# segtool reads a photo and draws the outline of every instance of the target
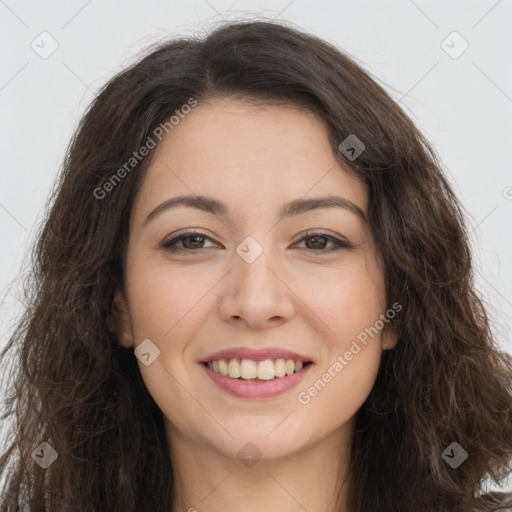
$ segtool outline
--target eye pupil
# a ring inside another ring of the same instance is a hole
[[[320,248],[325,248],[326,237],[320,236],[310,236],[305,240],[314,240],[318,241],[319,239],[322,240],[323,238],[323,244],[321,241],[320,245]],[[314,243],[313,241],[313,248],[319,248],[319,247],[318,243]],[[308,244],[308,242],[305,243]]]
[[[195,235],[197,236],[190,236],[182,238],[183,245],[188,248],[196,249],[199,247],[187,247],[187,245],[186,241],[189,240],[194,239],[197,241],[197,239],[203,239],[204,237]],[[192,246],[193,245],[197,243],[200,245],[200,242],[196,242],[192,242]]]

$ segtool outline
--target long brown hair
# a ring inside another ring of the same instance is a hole
[[[159,43],[103,87],[88,109],[69,145],[50,206],[32,252],[32,278],[26,283],[27,306],[1,357],[6,364],[8,351],[16,350],[9,367],[11,380],[3,418],[15,419],[0,460],[0,472],[5,480],[2,511],[19,511],[26,502],[32,510],[71,511],[171,511],[173,475],[161,412],[145,387],[132,351],[120,347],[113,319],[113,298],[116,288],[123,288],[122,258],[126,248],[131,207],[154,152],[119,174],[119,170],[157,129],[193,97],[197,102],[222,96],[269,102],[293,102],[317,114],[326,124],[334,156],[368,186],[371,231],[384,263],[387,300],[404,306],[395,321],[400,337],[395,349],[384,352],[374,388],[357,414],[352,450],[348,510],[352,512],[453,512],[469,510],[488,476],[499,483],[509,470],[512,453],[512,357],[498,350],[483,303],[475,292],[471,259],[463,210],[445,177],[438,156],[413,123],[385,91],[356,61],[329,43],[285,24],[265,21],[241,21],[222,24],[202,39],[189,37]],[[356,135],[366,148],[356,159],[347,158],[338,147],[349,135]],[[469,455],[459,467],[453,468],[441,455],[455,442]],[[38,453],[52,454],[45,441],[59,457],[45,469],[36,463]],[[112,184],[113,175],[123,178]]]

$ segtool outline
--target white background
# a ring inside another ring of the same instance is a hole
[[[45,202],[53,186],[67,144],[84,109],[107,79],[130,63],[133,57],[147,45],[174,35],[198,34],[224,19],[262,17],[286,20],[340,47],[354,57],[399,101],[437,150],[447,174],[467,212],[473,246],[477,286],[488,307],[500,347],[512,353],[511,325],[512,301],[512,176],[510,160],[512,125],[512,0],[396,0],[392,1],[276,0],[259,1],[213,0],[182,0],[110,1],[90,0],[46,1],[0,0],[0,96],[1,122],[0,153],[0,350],[5,344],[16,316],[21,310],[17,277],[32,245],[34,229],[42,219]],[[50,39],[40,35],[45,30],[58,44],[57,50],[44,60],[30,45],[50,45]],[[462,49],[463,41],[449,34],[456,30],[470,46],[455,59],[442,48],[442,42],[453,47],[452,55]]]

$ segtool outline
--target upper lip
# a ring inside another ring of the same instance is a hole
[[[289,350],[276,347],[268,347],[260,349],[254,349],[246,347],[236,347],[218,351],[203,358],[198,362],[205,363],[211,361],[217,361],[224,358],[226,360],[235,358],[240,359],[248,359],[256,361],[262,361],[268,359],[291,359],[295,361],[300,361],[304,362],[313,361],[309,357],[298,354]]]

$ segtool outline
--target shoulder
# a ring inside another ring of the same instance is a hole
[[[482,495],[480,498],[480,503],[478,508],[474,509],[474,512],[512,512],[512,492],[499,492],[495,491]]]

